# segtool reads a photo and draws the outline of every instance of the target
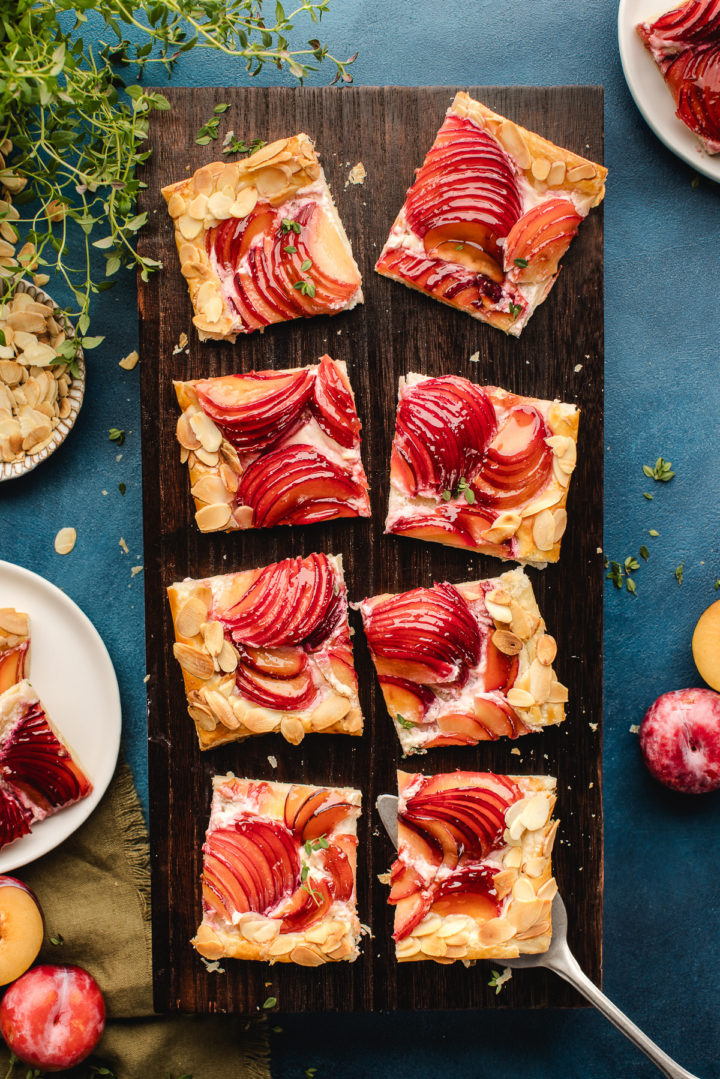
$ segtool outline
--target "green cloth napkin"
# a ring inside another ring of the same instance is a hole
[[[38,962],[77,964],[86,968],[97,980],[105,996],[108,1014],[107,1029],[92,1058],[93,1063],[109,1067],[119,1079],[172,1079],[188,1075],[196,1079],[270,1079],[267,1035],[257,1024],[230,1017],[157,1016],[153,1011],[151,980],[150,885],[148,837],[129,766],[121,762],[103,800],[86,823],[53,852],[15,874],[37,894],[44,912],[46,937]],[[85,1064],[58,1075],[97,1075]],[[0,1048],[0,1076],[10,1062],[6,1046]],[[25,1079],[26,1069],[17,1064],[11,1079]],[[50,938],[63,942],[54,946]]]

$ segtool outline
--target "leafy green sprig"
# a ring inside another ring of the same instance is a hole
[[[453,490],[447,489],[443,491],[441,496],[444,501],[449,501],[452,499],[456,499],[463,495],[469,504],[474,504],[476,497],[474,492],[465,478],[461,478],[458,482],[457,487]]]
[[[0,20],[0,234],[8,244],[23,244],[19,255],[0,258],[0,273],[9,292],[26,273],[59,276],[74,298],[79,335],[66,351],[93,347],[87,334],[91,296],[113,286],[113,278],[123,267],[138,270],[144,280],[160,263],[137,253],[137,234],[146,222],[146,215],[136,213],[136,198],[143,185],[135,171],[150,155],[146,143],[150,111],[170,109],[166,96],[136,83],[150,65],[161,65],[170,75],[181,55],[194,48],[208,48],[245,61],[246,70],[255,77],[268,63],[302,81],[326,62],[335,67],[335,81],[353,82],[348,69],[356,57],[341,62],[315,37],[302,48],[291,49],[288,36],[300,19],[318,23],[329,7],[329,0],[304,0],[288,13],[278,1],[269,17],[267,0],[132,0],[107,0],[99,8],[93,0],[16,0],[11,16]],[[104,36],[96,49],[83,37],[89,13],[104,20]],[[211,119],[210,142],[219,112]]]
[[[306,891],[318,906],[322,903],[322,893],[314,888],[310,876],[310,867],[307,863],[303,862],[301,869],[301,888]],[[309,857],[315,852],[323,849],[327,849],[329,845],[326,837],[323,835],[314,840],[307,840],[304,845],[305,856]]]

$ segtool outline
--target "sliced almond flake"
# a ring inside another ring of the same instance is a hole
[[[135,349],[119,361],[119,366],[125,370],[133,370],[139,361],[139,354]]]
[[[144,567],[141,565],[137,565],[131,568],[131,577],[135,577],[137,575],[142,572]]]
[[[348,175],[348,183],[355,185],[363,185],[365,181],[367,174],[366,170],[362,162],[357,162],[351,169]]]
[[[129,549],[127,544],[124,538],[120,537],[119,541],[119,545],[125,554],[129,554]]]
[[[61,555],[67,555],[72,551],[75,545],[77,536],[76,530],[71,527],[60,528],[56,536],[54,543],[55,551]]]

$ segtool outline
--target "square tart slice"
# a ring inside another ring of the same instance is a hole
[[[552,935],[551,906],[557,887],[551,868],[551,853],[558,825],[552,818],[557,780],[542,776],[514,776],[460,771],[429,776],[399,772],[398,853],[387,880],[391,885],[389,903],[395,907],[394,934],[398,962],[430,959],[443,964],[464,960],[511,958],[548,951]]]
[[[273,323],[349,310],[363,300],[360,273],[309,136],[301,134],[271,143],[239,162],[210,162],[188,178],[162,188],[174,226],[182,273],[186,279],[195,313],[193,322],[201,339],[235,340],[237,335],[251,333]]]
[[[35,691],[27,680],[22,680],[0,695],[0,848],[28,834],[35,823],[79,801],[92,791],[92,785],[76,758],[48,717]]]
[[[697,138],[708,154],[720,154],[720,2],[716,0],[687,0],[658,17],[638,24],[635,29],[657,65],[676,104],[676,115]]]
[[[203,532],[317,523],[343,517],[370,516],[368,485],[360,454],[360,425],[345,363],[323,356],[317,365],[282,371],[265,371],[173,383],[182,412],[177,425],[177,437],[181,447],[181,460],[188,462],[196,523]]]
[[[446,544],[539,566],[558,561],[567,521],[566,505],[571,476],[576,464],[579,411],[574,405],[519,396],[493,386],[481,387],[458,375],[434,377],[410,374],[400,379],[395,434],[391,456],[390,487],[386,532]]]
[[[361,735],[363,726],[349,630],[347,595],[340,557],[321,554],[289,558],[266,567],[173,584],[168,590],[175,632],[174,654],[182,670],[190,715],[196,728],[201,749],[275,731],[293,744],[299,744],[307,733],[323,732]]]
[[[235,778],[231,775],[214,777],[210,820],[203,849],[202,896],[202,920],[192,944],[205,959],[233,958],[314,966],[337,961],[354,961],[359,953],[360,924],[356,908],[357,819],[360,814],[361,792],[350,788],[331,788]]]
[[[360,603],[366,637],[386,704],[405,755],[447,745],[474,745],[481,741],[518,737],[564,721],[568,691],[558,680],[552,665],[557,651],[555,639],[547,633],[529,579],[519,567],[496,578],[456,584],[443,583],[402,593],[375,596]]]
[[[558,146],[503,117],[461,92],[457,94],[395,221],[376,267],[377,272],[467,313],[514,336],[519,336],[536,307],[546,298],[558,274],[561,259],[590,209],[602,201],[607,169]]]
[[[30,668],[30,631],[28,615],[13,608],[0,608],[0,694],[28,676]]]

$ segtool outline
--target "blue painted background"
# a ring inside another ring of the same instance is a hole
[[[608,0],[524,0],[435,0],[334,0],[319,34],[339,57],[361,50],[353,71],[357,84],[604,84],[606,97],[606,162],[610,169],[606,201],[606,383],[605,552],[621,560],[645,543],[652,553],[637,573],[637,599],[606,585],[604,790],[606,815],[605,986],[607,993],[672,1054],[704,1079],[718,1075],[719,1025],[715,981],[720,935],[717,847],[720,830],[720,795],[685,797],[666,792],[647,777],[630,727],[661,691],[699,683],[689,648],[696,617],[717,597],[712,585],[720,572],[718,525],[720,474],[718,467],[720,188],[671,155],[643,123],[624,83],[617,49],[616,4]],[[75,431],[63,448],[30,477],[0,487],[0,556],[41,573],[64,589],[95,622],[115,662],[123,699],[126,748],[143,798],[147,793],[144,706],[143,574],[129,575],[142,556],[138,370],[125,373],[116,361],[137,345],[134,278],[127,273],[118,288],[97,298],[92,332],[108,334],[105,344],[90,355],[87,398]],[[288,1079],[316,1066],[318,1079],[429,1076],[590,1079],[653,1076],[656,1071],[598,1015],[578,1011],[369,1017],[299,1017],[282,1020],[283,1033],[272,1035],[274,1076]],[[220,56],[196,52],[182,60],[174,80],[179,85],[243,83],[243,67]],[[673,462],[677,478],[662,486],[645,478],[640,467],[661,455]],[[54,533],[65,524],[78,528],[78,542],[71,556],[60,558],[53,551]],[[106,438],[111,425],[127,429],[127,440],[121,449]],[[678,587],[673,570],[683,561],[685,581]]]

